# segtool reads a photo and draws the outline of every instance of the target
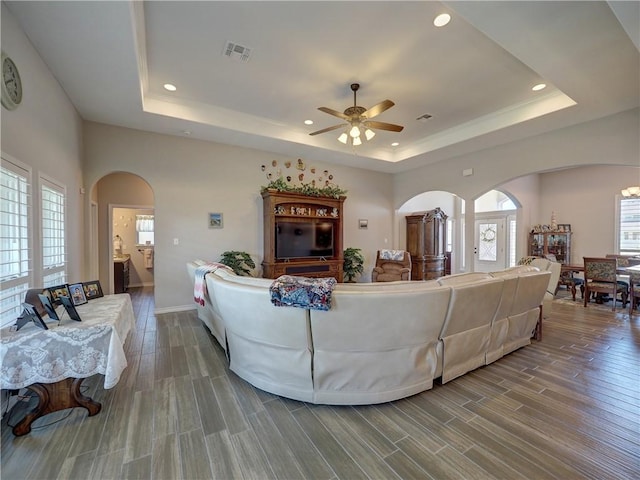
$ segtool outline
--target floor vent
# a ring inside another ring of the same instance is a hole
[[[224,55],[232,59],[244,62],[248,62],[251,53],[251,49],[233,42],[228,41],[225,46]]]

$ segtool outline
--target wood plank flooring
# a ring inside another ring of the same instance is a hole
[[[154,316],[152,291],[143,288],[131,290],[138,326],[126,342],[129,366],[115,389],[104,390],[102,375],[86,380],[87,392],[104,406],[100,414],[88,418],[84,409],[65,410],[36,420],[32,434],[14,438],[9,426],[20,419],[30,402],[24,401],[2,419],[0,475],[2,479],[345,479],[640,479],[640,312],[629,318],[628,311],[612,311],[556,302],[552,318],[545,320],[543,340],[521,349],[488,366],[416,396],[386,404],[356,407],[338,407],[307,404],[278,397],[254,388],[228,370],[224,353],[193,312]]]

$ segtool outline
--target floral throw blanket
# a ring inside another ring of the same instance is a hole
[[[331,306],[331,298],[333,288],[337,282],[335,278],[321,278],[317,279],[304,277],[284,275],[274,280],[270,287],[271,303],[276,306],[290,306],[302,308],[307,308],[315,310],[329,310]]]

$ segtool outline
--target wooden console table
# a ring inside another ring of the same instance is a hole
[[[58,313],[62,320],[59,325],[55,322],[47,322],[48,330],[41,329],[30,323],[18,331],[12,331],[8,328],[0,330],[0,388],[7,389],[29,388],[39,396],[39,403],[12,430],[17,437],[31,432],[31,424],[38,418],[52,412],[75,407],[87,408],[89,417],[100,412],[101,404],[82,394],[79,390],[83,380],[96,374],[104,374],[104,389],[115,387],[127,363],[123,345],[135,322],[135,318],[129,294],[107,295],[75,307],[83,321],[79,322],[71,320],[61,308]]]

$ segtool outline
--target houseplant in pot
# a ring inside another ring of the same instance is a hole
[[[248,253],[240,251],[227,251],[223,252],[219,261],[223,264],[231,268],[237,275],[244,276],[251,276],[251,270],[255,268],[255,263]]]
[[[350,283],[355,283],[355,278],[356,278],[363,273],[364,256],[359,248],[348,247],[343,253],[344,262],[343,265],[343,271],[345,282]]]

